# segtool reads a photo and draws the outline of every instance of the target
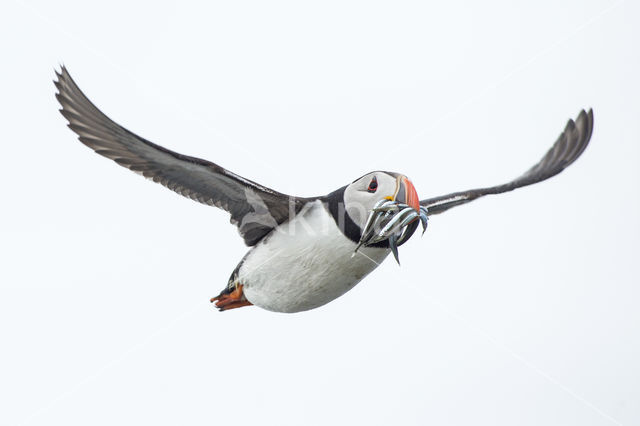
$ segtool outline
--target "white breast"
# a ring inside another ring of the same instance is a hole
[[[282,225],[261,241],[249,252],[239,271],[239,283],[244,285],[244,293],[247,299],[255,305],[268,310],[280,312],[296,312],[312,309],[325,304],[340,296],[352,288],[383,261],[389,253],[388,249],[363,247],[352,257],[356,244],[343,235],[330,215],[320,201],[316,201],[296,216],[292,221]]]

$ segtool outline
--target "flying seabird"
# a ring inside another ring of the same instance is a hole
[[[411,181],[402,174],[384,171],[371,172],[326,195],[314,197],[301,197],[286,195],[244,178],[212,162],[180,154],[141,138],[108,118],[79,89],[63,65],[54,82],[58,92],[56,96],[62,107],[60,111],[81,142],[103,156],[190,199],[227,211],[249,250],[232,273],[226,286],[219,295],[211,299],[221,311],[251,305],[278,312],[299,312],[322,306],[347,292],[378,266],[392,252],[398,261],[398,247],[409,239],[421,223],[424,232],[429,217],[486,195],[502,193],[545,180],[559,173],[575,161],[588,145],[593,130],[593,112],[582,110],[575,121],[569,120],[563,132],[542,159],[521,176],[507,183],[491,187],[468,190],[420,200]]]

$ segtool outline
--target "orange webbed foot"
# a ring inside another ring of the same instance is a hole
[[[223,311],[242,307],[252,305],[252,303],[247,300],[243,293],[243,285],[239,283],[232,292],[228,293],[224,292],[210,300],[213,304],[214,301],[216,306],[219,310],[219,311]]]

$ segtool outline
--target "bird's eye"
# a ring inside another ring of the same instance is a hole
[[[376,192],[378,185],[377,180],[378,179],[374,176],[369,184],[369,185],[367,189],[368,192],[372,193]]]

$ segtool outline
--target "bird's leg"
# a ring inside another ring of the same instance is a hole
[[[245,306],[252,305],[252,303],[247,300],[243,293],[243,284],[237,284],[234,290],[230,292],[223,291],[220,295],[211,299],[211,303],[216,302],[216,307],[221,311],[238,308]]]

